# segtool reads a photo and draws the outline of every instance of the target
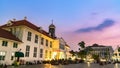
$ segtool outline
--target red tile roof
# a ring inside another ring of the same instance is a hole
[[[23,42],[17,38],[10,32],[1,28],[0,29],[0,37],[12,40],[20,42]]]
[[[26,20],[20,20],[18,21],[11,21],[12,25],[8,26],[7,24],[0,26],[3,27],[8,27],[15,26],[19,26],[23,25],[28,27],[43,34],[51,38],[53,37],[49,36],[49,33],[44,30],[39,31],[41,30],[38,29],[40,28],[30,22]]]

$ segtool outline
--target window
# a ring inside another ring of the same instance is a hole
[[[120,46],[118,49],[118,52],[120,52]]]
[[[38,43],[38,35],[35,35],[35,43]]]
[[[12,29],[11,27],[10,30],[11,34],[13,30]]]
[[[37,47],[34,47],[34,50],[33,57],[37,57]]]
[[[29,57],[30,50],[30,46],[26,46],[26,51],[25,56],[28,57]]]
[[[59,48],[64,50],[65,48],[63,44],[61,44],[60,43]]]
[[[2,41],[2,46],[7,46],[8,42],[6,41]]]
[[[51,50],[49,53],[49,57],[51,60]]]
[[[31,39],[32,33],[30,32],[28,32],[27,40],[30,41],[31,41]]]
[[[41,41],[41,45],[44,45],[44,38],[42,36]]]
[[[50,46],[52,49],[52,42],[50,40]]]
[[[13,48],[17,48],[18,46],[18,44],[17,43],[13,43]]]
[[[114,56],[117,56],[117,53],[115,53]]]
[[[0,52],[0,60],[5,60],[5,58],[6,52]]]
[[[40,49],[40,58],[44,57],[43,56],[43,49]]]
[[[14,58],[14,54],[16,53],[12,52],[11,56],[11,60],[15,59]]]
[[[45,54],[45,58],[47,58],[47,55],[48,51],[46,49]]]
[[[48,40],[46,40],[46,46],[48,46]]]

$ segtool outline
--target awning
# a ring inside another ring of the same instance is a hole
[[[15,57],[24,57],[24,53],[22,52],[15,52]]]

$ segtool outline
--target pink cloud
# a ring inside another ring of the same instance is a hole
[[[110,27],[105,29],[102,31],[96,31],[84,33],[80,33],[68,32],[63,34],[64,37],[71,47],[71,49],[78,50],[79,46],[77,44],[81,41],[85,41],[85,42],[87,46],[91,45],[95,43],[108,46],[112,46],[114,50],[116,47],[116,46],[120,44],[120,40],[119,42],[120,38],[120,29],[119,25],[120,27],[119,23],[120,24],[118,20],[114,25]]]

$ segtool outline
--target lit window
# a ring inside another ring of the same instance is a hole
[[[0,52],[0,60],[5,60],[5,58],[6,52]]]
[[[48,46],[48,40],[46,40],[46,46]]]
[[[45,58],[47,58],[48,51],[46,49],[45,54]]]
[[[51,60],[51,50],[49,53],[49,57]]]
[[[50,40],[50,46],[52,49],[52,42]]]
[[[11,60],[15,59],[14,58],[14,54],[16,53],[12,52],[11,56]]]

